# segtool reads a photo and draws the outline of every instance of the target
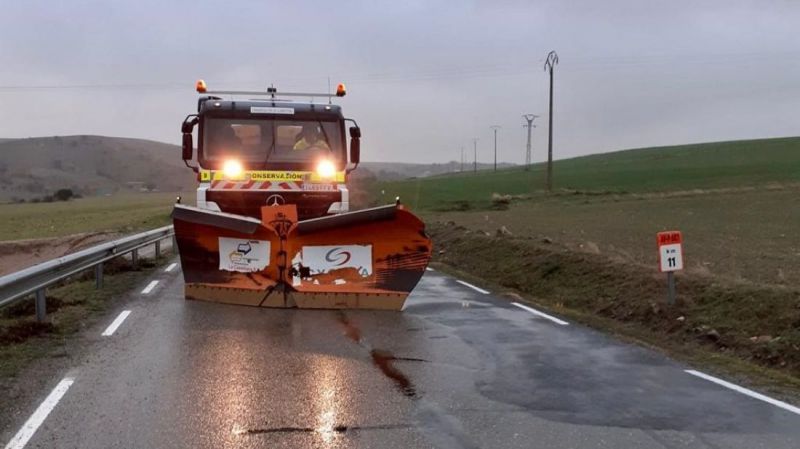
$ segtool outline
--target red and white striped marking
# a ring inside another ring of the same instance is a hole
[[[238,182],[234,181],[216,180],[211,182],[211,190],[258,190],[285,191],[302,190],[303,181],[242,181]]]

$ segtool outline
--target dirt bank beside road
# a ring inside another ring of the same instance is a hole
[[[115,232],[95,232],[91,233],[82,233],[61,237],[7,241],[0,242],[0,275],[5,275],[48,260],[56,258],[117,238],[120,234]]]

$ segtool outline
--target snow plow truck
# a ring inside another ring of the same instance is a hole
[[[182,124],[182,159],[197,175],[198,182],[196,206],[176,203],[172,215],[185,283],[185,298],[264,307],[375,309],[401,310],[406,298],[423,275],[431,255],[431,241],[425,233],[424,223],[399,203],[354,211],[349,210],[348,175],[359,165],[361,132],[355,120],[345,118],[339,105],[333,104],[332,98],[345,96],[345,85],[338,85],[335,94],[284,93],[271,86],[264,91],[211,91],[201,79],[195,85],[199,95],[196,114],[188,115]],[[349,125],[349,152],[345,136],[345,126]],[[197,135],[196,153],[193,134]]]

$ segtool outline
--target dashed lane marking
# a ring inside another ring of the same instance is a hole
[[[569,323],[565,321],[560,319],[544,313],[525,305],[515,302],[510,303],[517,307],[527,311],[533,314],[551,321],[557,324],[564,326],[568,325]]]
[[[155,281],[151,281],[141,292],[143,294],[147,294],[151,292],[159,282],[158,280],[153,280]]]
[[[480,293],[485,294],[489,294],[490,292],[481,288],[461,280],[457,280],[455,281],[474,290]]]
[[[5,447],[5,449],[23,449],[50,413],[56,406],[70,387],[74,382],[74,377],[67,377],[62,379],[24,424],[14,437]]]
[[[177,265],[177,263],[171,263],[170,265],[166,267],[165,272],[171,272]]]
[[[103,332],[101,335],[104,336],[110,336],[114,334],[114,333],[120,326],[130,314],[132,312],[129,310],[123,310],[117,317]]]
[[[765,402],[795,414],[800,415],[800,408],[791,405],[782,401],[774,399],[764,395],[748,389],[726,381],[695,370],[685,370],[686,373],[703,379],[727,388],[761,401]]]

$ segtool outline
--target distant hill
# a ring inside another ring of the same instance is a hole
[[[193,173],[185,167],[180,158],[179,146],[149,140],[86,135],[27,138],[0,138],[0,202],[23,199],[28,200],[51,194],[59,189],[68,188],[81,195],[90,196],[118,192],[148,190],[167,191],[192,190],[196,182]],[[374,176],[382,180],[396,180],[458,172],[461,165],[457,162],[431,164],[364,162],[354,176]],[[478,164],[479,169],[489,168],[491,164]],[[465,164],[464,170],[472,170],[472,164]],[[498,167],[509,167],[513,164],[501,163]]]
[[[581,192],[594,194],[671,192],[698,189],[738,189],[762,186],[800,183],[800,137],[781,138],[704,143],[677,146],[634,149],[559,160],[554,163],[554,188],[556,192]],[[489,203],[492,193],[519,195],[540,192],[545,188],[546,165],[539,163],[526,172],[520,167],[494,171],[484,170],[474,174],[470,172],[400,181],[379,181],[370,187],[377,192],[385,192],[386,197],[414,198],[416,208],[435,208],[455,202]]]
[[[15,199],[29,199],[49,194],[61,188],[68,188],[77,193],[88,196],[127,191],[155,190],[162,191],[179,191],[193,188],[196,176],[182,163],[179,146],[147,140],[84,135],[15,139],[0,139],[0,201],[9,201]]]
[[[461,163],[454,161],[444,163],[434,163],[428,164],[408,163],[386,162],[363,162],[358,166],[365,169],[374,174],[378,179],[385,180],[394,180],[417,177],[424,177],[450,173],[455,173],[461,171]],[[478,163],[477,168],[480,170],[494,167],[493,164]],[[473,163],[465,163],[463,167],[464,171],[469,171],[473,170]],[[505,163],[498,163],[498,168],[507,168],[515,166],[515,164]]]

